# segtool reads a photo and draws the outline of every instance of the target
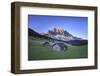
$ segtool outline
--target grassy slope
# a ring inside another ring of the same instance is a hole
[[[86,58],[87,56],[87,45],[80,46],[76,46],[66,45],[68,46],[68,50],[64,52],[54,52],[50,46],[46,46],[44,47],[42,43],[46,40],[31,37],[29,37],[29,46],[28,51],[29,49],[28,54],[29,61],[30,60],[41,60],[56,59],[64,59],[79,58]]]

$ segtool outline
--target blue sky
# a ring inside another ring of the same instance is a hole
[[[28,27],[33,29],[34,30],[38,32],[46,32],[50,29],[53,29],[54,27],[59,28],[61,28],[67,31],[73,35],[79,37],[86,39],[88,38],[88,17],[82,17],[68,16],[53,16],[47,15],[49,16],[45,15],[28,15]]]

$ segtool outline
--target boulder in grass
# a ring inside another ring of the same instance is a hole
[[[67,49],[67,45],[66,48],[64,43],[56,43],[52,45],[53,50],[57,52],[61,52],[66,50]]]

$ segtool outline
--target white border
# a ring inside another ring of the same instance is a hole
[[[94,65],[94,11],[83,10],[63,9],[47,8],[35,7],[21,7],[20,10],[20,15],[21,13],[20,18],[20,42],[21,46],[20,51],[20,68],[21,70],[30,69],[36,69],[51,68],[69,67],[82,66]],[[72,59],[56,60],[51,60],[35,61],[28,61],[28,19],[27,21],[28,14],[44,15],[49,15],[64,16],[73,16],[88,17],[88,58],[86,59]]]

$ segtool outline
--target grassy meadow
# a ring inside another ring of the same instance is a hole
[[[88,56],[88,46],[87,45],[75,46],[67,44],[65,45],[68,46],[68,50],[66,50],[62,52],[57,52],[53,51],[52,47],[51,46],[43,46],[43,43],[48,40],[40,38],[36,37],[38,38],[30,36],[29,35],[28,42],[28,60],[43,60],[58,59],[70,59],[83,58],[87,58]],[[50,45],[54,44],[51,42],[50,42]],[[55,42],[57,42],[56,40]]]

